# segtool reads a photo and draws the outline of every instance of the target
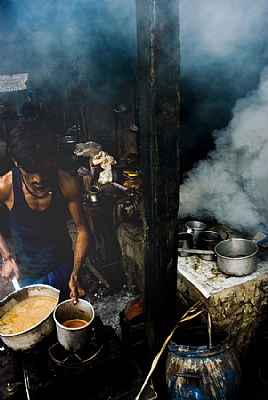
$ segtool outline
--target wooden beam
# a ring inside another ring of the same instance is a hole
[[[145,295],[148,341],[153,356],[159,351],[164,340],[176,318],[175,314],[177,263],[177,246],[179,194],[179,132],[180,110],[179,81],[180,56],[179,49],[179,0],[136,0],[137,16],[137,25],[139,117],[141,136],[142,178],[143,188],[145,251]]]

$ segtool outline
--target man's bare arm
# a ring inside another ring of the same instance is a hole
[[[10,281],[14,274],[18,280],[19,276],[19,273],[18,268],[16,262],[14,258],[3,235],[0,232],[0,251],[2,259],[2,263],[1,276],[6,279]]]
[[[84,296],[85,293],[78,279],[78,274],[80,268],[83,264],[87,255],[87,253],[89,242],[89,229],[86,218],[84,210],[82,204],[82,199],[80,189],[78,182],[76,178],[72,176],[68,176],[62,188],[64,196],[67,202],[68,208],[71,216],[76,227],[77,233],[76,240],[74,246],[74,262],[73,271],[71,275],[69,283],[69,287],[71,292],[70,297],[76,302],[78,298]]]

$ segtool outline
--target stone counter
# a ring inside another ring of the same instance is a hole
[[[215,261],[206,261],[197,256],[182,257],[178,256],[177,271],[177,293],[179,301],[188,307],[198,301],[202,301],[212,317],[212,322],[228,332],[238,352],[246,354],[249,345],[265,318],[267,313],[268,293],[268,249],[267,253],[260,251],[257,270],[252,274],[242,277],[228,276],[219,271]],[[121,222],[118,226],[116,232],[122,255],[122,264],[127,276],[128,286],[131,291],[135,294],[137,290],[144,295],[144,240],[142,226],[131,223]],[[206,320],[206,314],[202,313],[202,319]]]
[[[191,304],[201,300],[204,303],[207,310],[211,315],[212,323],[227,331],[230,337],[234,341],[234,345],[239,353],[246,353],[251,340],[253,338],[264,318],[264,313],[268,300],[268,294],[265,288],[268,284],[268,261],[263,260],[259,260],[257,270],[252,274],[242,277],[228,276],[219,271],[217,267],[216,262],[203,260],[197,256],[191,256],[187,257],[178,257],[177,276],[177,282],[178,296],[186,303]]]

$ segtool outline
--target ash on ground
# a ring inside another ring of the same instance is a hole
[[[128,291],[127,287],[123,286],[121,290],[118,292],[110,294],[105,291],[105,289],[101,288],[95,293],[86,295],[85,299],[91,303],[94,309],[96,315],[100,317],[104,325],[112,326],[119,338],[121,339],[120,312],[123,311],[129,301],[133,300],[136,297]]]
[[[130,301],[136,298],[139,294],[133,294],[128,288],[126,284],[126,280],[124,275],[119,267],[115,266],[109,270],[110,273],[103,274],[103,271],[91,271],[87,266],[83,266],[80,271],[81,281],[86,292],[85,299],[91,303],[94,309],[96,315],[100,317],[104,325],[108,325],[113,328],[120,339],[121,339],[120,312],[122,312]]]

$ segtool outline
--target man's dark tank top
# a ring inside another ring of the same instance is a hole
[[[30,208],[26,201],[22,188],[20,173],[18,168],[12,168],[13,180],[14,204],[10,212],[10,227],[13,240],[14,249],[16,260],[20,270],[21,276],[25,276],[40,277],[62,265],[72,258],[72,242],[67,229],[67,222],[68,210],[58,182],[54,185],[51,200],[49,205],[45,210],[38,212]]]

